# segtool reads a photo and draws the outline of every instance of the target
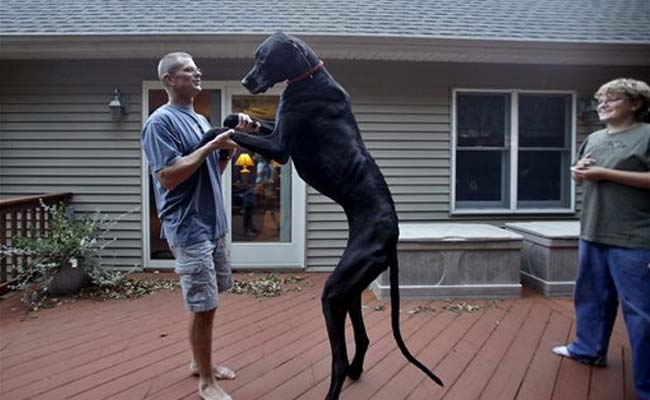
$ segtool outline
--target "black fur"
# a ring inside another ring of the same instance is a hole
[[[327,400],[338,399],[345,377],[358,379],[362,372],[365,354],[369,344],[361,313],[361,296],[363,291],[381,272],[390,267],[392,326],[395,339],[404,356],[442,386],[441,380],[411,355],[403,342],[399,329],[399,301],[397,256],[398,220],[392,196],[380,170],[364,145],[351,109],[349,94],[322,68],[301,80],[289,84],[281,96],[274,129],[269,135],[255,136],[235,131],[233,138],[240,145],[282,163],[286,163],[291,158],[299,175],[310,185],[342,206],[348,219],[349,229],[349,242],[336,268],[326,282],[322,296],[322,304],[332,352],[332,373]],[[241,82],[253,94],[264,92],[276,83],[302,76],[307,71],[311,71],[320,62],[314,52],[300,39],[277,32],[265,40],[257,49],[255,65]],[[346,314],[350,314],[355,338],[355,354],[351,364],[348,360],[344,333]]]

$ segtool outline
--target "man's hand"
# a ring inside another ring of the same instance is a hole
[[[259,122],[253,121],[249,115],[243,113],[239,113],[238,116],[239,120],[238,124],[235,128],[236,130],[248,133],[258,133],[261,126]]]
[[[230,129],[218,135],[211,141],[205,144],[209,151],[214,151],[220,149],[225,149],[230,150],[234,149],[238,147],[237,143],[232,140],[231,137],[232,133],[234,133],[234,130]]]

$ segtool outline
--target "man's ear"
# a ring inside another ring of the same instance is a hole
[[[169,72],[165,72],[167,73],[163,74],[163,81],[165,86],[173,86],[173,79],[170,73]]]

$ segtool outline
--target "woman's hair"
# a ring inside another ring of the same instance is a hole
[[[631,100],[641,100],[642,104],[636,114],[636,119],[640,121],[647,120],[650,115],[650,88],[647,83],[642,81],[628,78],[617,78],[602,85],[596,92],[594,97],[598,98],[604,95],[607,96],[614,95],[623,96]]]

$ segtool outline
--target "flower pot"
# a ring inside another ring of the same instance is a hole
[[[69,264],[68,264],[56,272],[47,290],[50,295],[61,296],[72,295],[77,293],[84,287],[88,286],[90,279],[88,275],[84,272],[82,268],[74,268]]]

